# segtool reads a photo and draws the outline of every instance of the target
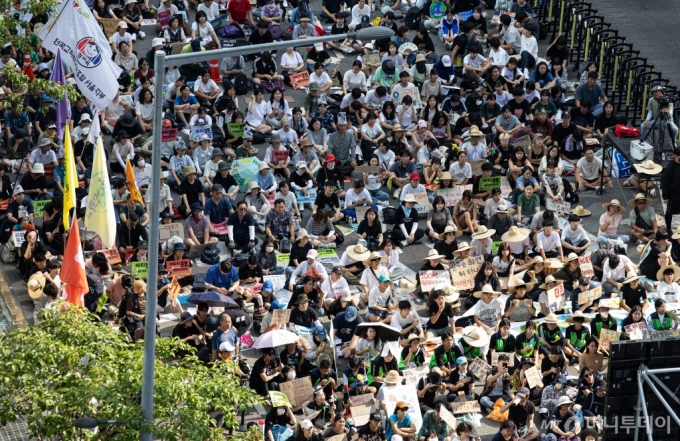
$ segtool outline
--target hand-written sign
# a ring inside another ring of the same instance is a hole
[[[417,203],[418,204],[414,207],[419,214],[424,214],[428,213],[431,208],[431,205],[428,197],[427,192],[421,192],[417,193],[412,193]]]
[[[271,324],[272,326],[277,325],[275,326],[282,325],[287,325],[290,321],[290,317],[291,309],[276,309],[272,311],[272,317]]]
[[[604,349],[609,350],[611,341],[618,341],[622,332],[602,328],[600,332],[599,341],[600,347]]]
[[[26,230],[22,230],[20,231],[14,231],[13,230],[12,235],[14,242],[15,247],[19,247],[25,242],[25,238]]]
[[[492,247],[491,254],[492,256],[496,256],[497,253],[499,248],[502,243],[502,241],[496,241],[492,242]]]
[[[227,125],[227,129],[230,134],[235,137],[241,137],[244,135],[244,131],[245,123],[228,123]]]
[[[419,277],[421,288],[422,293],[429,293],[434,287],[438,283],[444,283],[448,285],[451,283],[451,278],[449,272],[445,270],[428,270],[424,271],[419,271]]]
[[[512,189],[509,183],[508,178],[504,176],[501,180],[501,187],[500,185],[501,193],[502,197],[505,198],[509,197],[512,191]]]
[[[475,401],[466,401],[454,402],[450,403],[454,414],[475,413],[481,412],[481,408],[478,401],[474,400]]]
[[[313,397],[313,389],[310,377],[304,377],[291,381],[280,383],[279,384],[280,391],[285,394],[291,404],[296,407],[312,399]]]
[[[37,201],[33,201],[34,217],[37,218],[42,217],[45,205],[46,205],[52,201],[50,200],[35,200]]]
[[[380,173],[380,167],[378,166],[358,166],[354,169],[354,173],[360,174],[361,173],[376,174]]]
[[[373,409],[373,405],[360,405],[356,406],[350,406],[350,412],[352,416],[353,425],[357,426],[362,426],[368,423],[370,418],[370,415]]]
[[[284,393],[276,391],[269,391],[269,399],[270,397],[272,407],[293,407],[289,401],[287,396]]]
[[[492,176],[490,177],[484,177],[480,178],[479,183],[479,191],[488,191],[496,188],[501,189],[501,176]]]
[[[166,224],[159,225],[159,240],[162,242],[167,240],[173,237],[179,237],[184,239],[184,228],[182,224],[178,223],[172,223]]]
[[[561,213],[570,213],[570,208],[571,204],[568,202],[560,200],[556,201],[550,197],[546,197],[545,202],[546,209],[556,212]]]
[[[451,412],[446,409],[443,405],[440,409],[440,416],[447,424],[451,429],[451,430],[455,430],[457,426],[457,422],[454,416]]]
[[[166,30],[168,28],[170,20],[172,15],[172,11],[170,10],[166,10],[162,12],[158,12],[157,17],[162,30]]]
[[[449,207],[453,207],[458,200],[462,199],[462,193],[466,190],[472,191],[472,186],[473,185],[469,184],[464,186],[462,185],[452,188],[445,188],[436,190],[436,194],[443,197],[445,201],[445,206]]]
[[[590,258],[590,256],[586,256],[584,257],[580,257],[578,258],[579,266],[580,270],[581,268],[581,273],[582,277],[591,277],[595,274],[594,273],[593,267]]]
[[[277,266],[286,268],[285,267],[289,265],[288,264],[290,260],[290,254],[288,253],[280,253],[276,255],[277,262]]]
[[[477,379],[481,380],[485,380],[488,373],[492,369],[490,365],[480,358],[475,358],[468,364],[468,369]]]
[[[178,128],[174,128],[170,127],[171,128],[163,128],[161,134],[161,142],[172,142],[177,140],[178,130]]]
[[[471,166],[472,175],[474,176],[478,176],[482,174],[482,165],[487,161],[483,160],[478,160],[480,161],[468,161],[468,162]]]
[[[166,262],[166,267],[169,276],[173,276],[179,278],[185,277],[191,275],[191,265],[189,259],[181,259],[183,260],[169,261]]]
[[[548,298],[550,312],[558,311],[564,308],[565,302],[565,289],[563,283],[553,288],[546,291]]]
[[[171,281],[171,285],[168,291],[168,295],[170,299],[174,302],[176,299],[178,295],[181,290],[181,287],[179,283],[175,277],[172,277]]]
[[[126,249],[125,252],[125,266],[129,266],[131,263],[131,259],[134,254],[135,254],[136,250],[137,249]]]
[[[100,18],[98,21],[102,23],[106,37],[110,37],[117,32],[118,25],[119,21],[117,18]]]
[[[595,288],[578,294],[578,305],[582,305],[601,297],[602,295],[602,286],[598,286]]]
[[[484,261],[484,256],[474,256],[455,263],[451,268],[451,274],[452,278],[451,285],[459,291],[470,290],[474,288],[474,279],[481,265]]]
[[[113,265],[122,263],[122,261],[119,253],[118,250],[114,249],[109,249],[105,248],[105,249],[100,250],[97,252],[104,254],[109,264]]]
[[[514,354],[494,351],[492,355],[492,365],[497,365],[498,359],[501,354],[502,354],[506,355],[509,359],[510,360],[506,362],[508,367],[513,367],[514,365]]]
[[[512,143],[515,149],[519,149],[520,148],[524,150],[526,154],[532,143],[530,135],[525,135],[523,136],[518,138]]]
[[[422,366],[415,368],[407,369],[403,371],[403,375],[405,380],[405,384],[409,385],[412,384],[417,386],[420,379],[426,377],[429,372],[429,366]]]
[[[420,92],[415,87],[410,87],[402,88],[404,87],[394,88],[397,90],[393,90],[392,95],[393,100],[396,104],[400,104],[405,96],[410,96],[412,99],[412,103],[415,108],[419,108],[423,106],[420,97]]]
[[[542,388],[543,386],[542,377],[537,366],[534,366],[524,371],[530,389],[537,388]]]
[[[289,157],[289,150],[285,148],[282,148],[278,150],[274,149],[271,150],[271,160],[273,164],[277,165],[281,163],[282,164],[287,162]]]
[[[224,221],[224,222],[213,224],[212,225],[215,234],[220,235],[227,235],[228,231],[227,220]]]
[[[146,261],[131,262],[131,276],[135,279],[147,278],[147,268],[148,262]]]
[[[680,332],[671,330],[665,330],[661,331],[652,331],[650,335],[654,338],[661,339],[676,338],[680,336]]]
[[[643,321],[629,325],[624,328],[627,333],[628,333],[631,340],[639,340],[649,338],[650,336],[646,322]]]
[[[377,66],[381,64],[380,55],[378,54],[370,54],[365,56],[364,57],[364,62],[366,65],[373,66]]]
[[[295,74],[289,76],[289,78],[294,90],[295,89],[299,89],[303,87],[309,86],[310,82],[310,78],[309,74],[306,70]]]

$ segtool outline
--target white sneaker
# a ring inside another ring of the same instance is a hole
[[[629,178],[625,180],[622,185],[623,187],[627,187],[631,186],[630,179],[631,178]]]
[[[144,39],[146,35],[145,32],[141,31],[139,31],[139,34],[138,32],[140,39]]]
[[[396,188],[393,193],[393,197],[396,199],[399,199],[400,194],[401,190],[400,188]]]
[[[603,187],[601,186],[596,186],[595,191],[601,191],[599,190]]]
[[[650,190],[650,195],[653,197],[655,197],[657,193],[655,188],[654,188]]]
[[[524,76],[526,80],[527,78],[527,81],[530,77],[530,73],[528,68],[525,68],[524,71]]]
[[[323,249],[332,248],[336,248],[336,244],[333,242],[329,242],[331,243],[324,243],[320,244],[318,248]]]
[[[137,36],[136,34],[132,34],[131,37],[131,39],[133,42],[136,41]]]

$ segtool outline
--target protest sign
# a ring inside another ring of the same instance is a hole
[[[468,368],[469,372],[473,374],[475,377],[481,381],[484,381],[489,371],[491,371],[491,366],[482,359],[477,357],[473,361],[469,363]]]
[[[624,327],[625,331],[629,334],[631,340],[639,340],[649,338],[650,336],[646,322],[642,320],[642,322],[635,323]]]
[[[43,217],[44,206],[51,202],[51,200],[35,200],[37,201],[33,201],[34,217],[35,218],[39,218]]]
[[[405,380],[405,385],[413,385],[417,386],[421,378],[426,377],[429,372],[429,366],[423,366],[415,368],[407,369],[403,371],[403,375]]]
[[[496,242],[492,242],[492,249],[491,254],[492,256],[496,256],[497,253],[499,248],[502,243],[502,241],[494,241]]]
[[[528,154],[528,150],[531,146],[532,141],[530,135],[525,135],[523,136],[518,138],[513,141],[512,143],[515,149],[519,149],[519,148],[523,149]]]
[[[424,271],[419,271],[419,278],[421,287],[421,291],[425,293],[429,293],[434,287],[438,283],[444,283],[449,285],[451,281],[450,273],[445,270],[428,270]]]
[[[335,250],[331,248],[327,248],[325,249],[319,249],[318,254],[317,261],[322,264],[326,264],[335,265],[340,263],[340,260]]]
[[[436,195],[444,198],[445,202],[445,206],[449,207],[453,207],[458,200],[462,199],[462,195],[465,190],[469,190],[472,191],[472,184],[464,185],[460,185],[452,188],[444,188],[436,190]]]
[[[288,161],[289,155],[289,150],[288,150],[284,148],[278,150],[274,149],[271,150],[271,162],[276,165],[280,163],[285,163]]]
[[[580,257],[578,258],[579,266],[580,270],[581,268],[581,273],[582,277],[591,277],[595,274],[594,273],[593,267],[590,258],[590,256],[586,256],[584,257]]]
[[[450,403],[454,414],[473,413],[481,412],[481,408],[478,401],[474,400],[475,401],[468,401],[452,402]]]
[[[160,12],[157,13],[157,18],[162,30],[166,30],[168,28],[170,20],[172,16],[172,11],[168,9],[167,10]]]
[[[420,410],[420,405],[417,394],[416,388],[410,385],[400,385],[386,391],[384,400],[388,416],[394,414],[394,413],[397,402],[402,401],[408,405],[408,414],[416,426],[416,430],[419,431],[422,424],[422,416]]]
[[[376,53],[377,54],[371,54],[364,56],[364,63],[369,66],[374,65],[380,65],[381,63],[380,55]]]
[[[105,248],[97,252],[104,254],[109,264],[113,265],[122,263],[122,261],[119,253],[118,250],[114,249],[109,249]]]
[[[596,288],[583,292],[579,293],[578,298],[578,305],[582,305],[601,297],[602,295],[602,286],[597,286]]]
[[[352,402],[351,405],[352,407],[357,406],[369,405],[373,405],[373,399],[374,397],[372,393],[366,393],[364,394],[363,394],[351,397],[350,398]]]
[[[272,326],[277,325],[287,325],[290,321],[290,317],[291,309],[276,309],[272,311],[272,317],[271,324]]]
[[[442,420],[444,420],[451,430],[455,430],[457,426],[457,422],[454,416],[451,412],[447,410],[445,406],[441,406],[440,409],[440,416]]]
[[[487,161],[484,160],[481,160],[477,161],[468,161],[468,162],[471,166],[473,176],[480,176],[482,173],[481,165]]]
[[[378,166],[372,166],[364,165],[362,166],[358,166],[355,168],[353,173],[359,174],[364,173],[372,174],[376,174],[380,173],[380,167]]]
[[[125,266],[129,266],[131,263],[131,259],[134,254],[136,251],[136,249],[126,249],[125,252]]]
[[[493,176],[489,177],[484,177],[480,178],[479,183],[479,191],[481,192],[491,190],[495,188],[501,189],[501,176]]]
[[[501,188],[500,186],[502,198],[506,198],[509,197],[512,192],[512,189],[510,185],[507,177],[502,177],[501,182]]]
[[[397,105],[400,104],[405,96],[411,96],[413,105],[416,109],[422,107],[422,103],[420,97],[420,93],[416,87],[414,86],[403,88],[404,87],[395,88],[392,93],[392,99]]]
[[[347,437],[347,435],[343,433],[342,434],[331,436],[327,438],[324,439],[324,441],[345,441]]]
[[[191,265],[189,259],[181,259],[183,260],[170,261],[166,261],[166,267],[169,276],[173,276],[179,278],[185,277],[191,275]]]
[[[269,399],[270,397],[272,407],[283,407],[285,406],[289,407],[293,407],[284,393],[277,391],[269,391]],[[279,383],[282,384],[284,383]]]
[[[198,141],[202,135],[207,135],[210,140],[213,138],[211,125],[207,124],[198,125],[198,124],[191,127],[191,139],[194,141]]]
[[[502,354],[506,355],[509,359],[508,363],[507,361],[507,366],[509,367],[513,367],[514,365],[514,354],[512,353],[507,353],[494,351],[492,354],[492,365],[496,366],[497,365],[499,356]]]
[[[244,134],[245,123],[227,123],[227,129],[230,134],[235,137],[242,137]]]
[[[308,72],[305,70],[303,71],[289,76],[289,78],[294,90],[295,89],[299,89],[308,86],[310,83],[310,77]]]
[[[161,134],[161,142],[172,142],[177,140],[178,128],[174,128],[170,127],[171,128],[163,128]]]
[[[546,209],[556,212],[561,213],[570,213],[570,208],[571,204],[568,202],[560,200],[556,201],[549,196],[545,198],[545,203]]]
[[[172,301],[171,303],[175,301],[176,300],[178,295],[181,290],[181,285],[180,287],[179,283],[175,277],[172,277],[171,281],[171,285],[168,291],[168,296]]]
[[[148,262],[146,261],[131,262],[131,276],[135,279],[147,278],[147,268]]]
[[[661,339],[676,338],[680,336],[680,332],[671,330],[664,330],[660,331],[652,331],[650,336],[657,339]]]
[[[98,21],[103,25],[104,33],[108,39],[115,34],[118,28],[118,24],[120,20],[116,18],[102,18],[100,17]]]
[[[452,279],[451,283],[454,288],[460,291],[470,290],[474,288],[474,279],[481,265],[484,261],[484,256],[473,256],[475,257],[470,257],[457,263],[451,267],[451,273]]]
[[[224,222],[213,224],[212,225],[215,234],[220,235],[227,235],[228,231],[227,220],[224,221]]]
[[[355,207],[356,218],[356,222],[359,223],[364,220],[367,212],[372,207],[368,206],[363,206],[365,207]]]
[[[426,214],[431,210],[431,205],[428,197],[427,192],[421,192],[417,193],[412,193],[417,203],[418,204],[414,207],[419,214]]]
[[[291,404],[296,407],[312,399],[313,397],[313,389],[310,376],[301,378],[290,381],[279,383],[280,391],[285,394]]]
[[[528,369],[524,371],[530,389],[537,388],[535,387],[541,388],[544,386],[542,381],[542,377],[537,366],[533,366]]]
[[[184,228],[182,224],[178,223],[171,223],[169,224],[163,224],[159,225],[159,241],[163,242],[173,237],[179,237],[184,241]]]
[[[214,246],[215,245],[211,243],[207,243],[205,244],[197,244],[193,245],[185,255],[186,260],[187,259],[194,259],[200,257],[203,251],[206,249]]]
[[[550,312],[555,312],[560,310],[564,308],[565,302],[565,289],[563,283],[553,288],[546,291],[548,298]]]
[[[287,267],[290,260],[290,254],[288,253],[280,253],[276,255],[277,262],[277,266],[279,267],[283,267],[283,268]]]
[[[25,241],[25,238],[26,230],[22,230],[20,231],[14,231],[13,230],[12,235],[14,242],[15,247],[19,248]]]
[[[269,281],[273,284],[273,292],[275,292],[279,290],[280,289],[284,288],[284,285],[286,277],[286,276],[282,274],[280,275],[265,275],[263,276],[263,280],[264,282]]]
[[[357,427],[362,426],[368,423],[370,418],[370,415],[373,409],[373,405],[360,405],[358,406],[350,406],[350,412],[352,417],[352,421],[353,425]]]
[[[9,201],[9,199],[5,199],[5,200],[0,201],[0,211],[6,211],[8,207]]]
[[[620,332],[604,328],[600,330],[599,341],[599,345],[601,349],[610,350],[610,341],[618,341],[622,332]]]

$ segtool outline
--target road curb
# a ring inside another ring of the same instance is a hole
[[[8,318],[10,322],[8,328],[10,330],[22,327],[26,327],[28,323],[21,308],[17,303],[10,287],[7,282],[4,271],[0,270],[0,295],[10,316]]]

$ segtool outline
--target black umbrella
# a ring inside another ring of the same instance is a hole
[[[231,298],[227,296],[211,291],[193,294],[187,299],[188,304],[189,303],[197,304],[201,302],[205,302],[211,307],[223,307],[227,308],[234,307],[238,307],[238,304]]]
[[[376,323],[363,323],[358,325],[356,331],[356,335],[362,338],[366,338],[366,333],[368,328],[374,328],[379,339],[384,342],[389,341],[398,341],[401,335],[401,332],[395,328],[380,322]]]

